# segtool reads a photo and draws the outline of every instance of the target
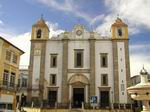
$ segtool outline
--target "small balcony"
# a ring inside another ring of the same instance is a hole
[[[5,81],[0,81],[0,90],[5,90],[9,91],[16,92],[17,88],[17,85],[13,83]]]

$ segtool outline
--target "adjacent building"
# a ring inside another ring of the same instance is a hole
[[[16,108],[16,85],[18,80],[19,72],[19,67],[20,57],[24,52],[15,46],[11,43],[6,40],[2,37],[0,37],[0,110],[2,109],[15,110]]]
[[[28,83],[28,79],[29,75],[28,66],[21,66],[21,68],[19,70],[19,75],[17,87],[18,87],[16,96],[17,98],[17,103],[18,103],[22,106],[27,104],[27,95]]]
[[[131,82],[132,87],[133,86],[141,82],[141,78],[140,75],[134,75],[136,76],[133,76],[130,78]],[[150,75],[148,75],[148,80],[150,83]]]
[[[110,103],[128,103],[129,101],[126,89],[129,85],[130,79],[130,71],[128,41],[128,27],[119,17],[111,26],[111,37],[104,37],[96,32],[92,31],[87,31],[83,25],[79,24],[75,25],[71,31],[62,33],[56,37],[49,38],[49,33],[51,33],[43,18],[41,18],[32,26],[31,47],[30,56],[28,92],[28,102],[33,102],[35,103],[40,102],[47,103],[50,105],[55,104],[55,102],[65,104],[72,103],[72,106],[77,107],[81,107],[81,102],[89,103],[91,96],[97,96],[98,104],[102,107],[109,106]]]

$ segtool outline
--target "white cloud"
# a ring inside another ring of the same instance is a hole
[[[89,22],[90,25],[94,25],[96,23],[98,23],[98,24],[95,29],[100,33],[103,35],[109,35],[110,32],[109,32],[111,25],[115,20],[118,14],[119,14],[119,18],[120,16],[129,26],[129,33],[130,35],[140,33],[138,32],[143,31],[139,29],[142,27],[150,28],[150,7],[150,0],[110,0],[105,0],[105,6],[108,11],[107,16],[106,14],[102,14],[98,15],[95,17],[90,13],[83,11],[82,12],[82,7],[84,7],[79,4],[81,3],[77,4],[74,0],[64,0],[64,2],[62,2],[55,0],[37,0],[41,3],[51,8],[62,11],[65,13],[71,13],[77,16],[82,18],[88,22]],[[97,22],[101,22],[99,23]]]
[[[131,0],[133,1],[129,0],[121,0],[121,3],[118,10],[116,6],[116,12],[120,13],[121,16],[123,16],[123,18],[127,18],[130,25],[131,24],[139,26],[143,25],[149,27],[150,29],[150,18],[149,20],[150,16],[150,1],[148,0]]]
[[[150,49],[150,44],[145,44],[147,43],[143,44],[138,44],[130,45],[130,49],[131,53],[133,52],[134,54],[134,51],[138,51],[139,53],[144,52]]]
[[[144,66],[146,70],[150,73],[150,61],[149,63],[150,57],[144,54],[137,54],[139,55],[135,54],[131,54],[130,57],[130,67],[131,71],[130,69],[131,73],[131,76],[138,75],[139,75],[139,73],[143,66]]]
[[[9,39],[15,36],[15,33],[11,32],[9,29],[5,29],[5,28],[0,26],[0,36],[2,36],[4,38]],[[4,29],[3,30],[3,28],[4,28]]]
[[[49,37],[52,38],[50,37],[55,37],[61,33],[65,31],[61,29],[60,30],[58,23],[52,23],[47,21],[46,24],[48,25],[50,32]]]
[[[12,30],[11,28],[6,27],[5,23],[4,22],[0,20],[0,36],[1,36],[7,39],[11,38],[15,36],[15,34]]]
[[[20,65],[29,65],[29,61],[30,51],[30,45],[31,33],[29,32],[22,34],[16,36],[9,39],[9,41],[19,48],[25,52],[21,57],[20,61]]]
[[[62,3],[61,3],[56,0],[38,0],[39,2],[44,4],[45,5],[51,7],[49,8],[53,8],[64,12],[64,13],[68,13],[68,12],[73,14],[77,16],[78,17],[80,17],[87,21],[89,24],[93,26],[95,24],[100,21],[102,21],[103,18],[104,20],[105,15],[103,14],[99,15],[95,17],[93,17],[89,14],[85,12],[82,12],[82,10],[80,10],[82,6],[79,5],[81,4],[78,4],[76,5],[73,0],[66,0]],[[107,23],[104,25],[99,26],[101,27],[96,28],[96,31],[100,31],[98,32],[102,34],[106,34],[109,32],[104,30],[106,30],[110,29],[110,23]],[[107,24],[108,27],[105,27],[106,25]]]
[[[105,16],[106,15],[102,14],[95,17],[95,18],[91,20],[90,24],[92,25],[97,23],[98,21],[102,21],[102,18],[103,20]]]
[[[116,17],[108,16],[103,19],[103,23],[99,25],[98,26],[96,29],[96,31],[100,33],[101,35],[106,36],[110,36],[111,35],[110,30],[111,32],[111,27],[110,27],[113,22],[114,22],[115,18]]]
[[[1,19],[0,21],[0,25],[3,25],[3,21]]]
[[[93,19],[92,18],[89,14],[85,13],[78,9],[80,8],[79,5],[80,4],[75,4],[73,0],[66,0],[62,3],[57,1],[58,0],[38,0],[39,2],[44,4],[45,5],[50,7],[51,9],[51,7],[58,10],[65,12],[63,13],[68,13],[69,12],[76,15],[78,17],[80,17],[84,19],[89,22]]]
[[[129,34],[135,34],[140,32],[140,28],[143,27],[150,28],[150,0],[105,0],[105,4],[109,11],[110,13],[105,17],[107,18],[109,17],[110,19],[106,21],[104,18],[104,24],[101,24],[99,27],[104,26],[107,22],[111,27],[110,20],[111,22],[114,18],[115,15],[116,17],[119,13],[119,15],[129,26]]]
[[[148,44],[133,44],[135,45],[130,45],[130,62],[131,72],[131,76],[138,75],[143,66],[144,64],[144,66],[148,71],[150,74],[150,53],[146,51],[149,51],[150,47],[150,45]]]

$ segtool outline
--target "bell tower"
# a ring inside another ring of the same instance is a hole
[[[126,24],[118,17],[115,22],[115,23],[112,24],[111,29],[112,35],[112,39],[128,39],[128,25]]]
[[[41,17],[36,23],[32,25],[32,33],[31,40],[47,40],[49,37],[49,29],[46,23],[45,22],[45,21],[42,16]]]
[[[125,88],[129,87],[130,81],[130,68],[129,57],[129,53],[128,32],[128,25],[126,24],[118,17],[115,21],[111,26],[112,40],[113,60],[113,66],[114,84],[114,102],[117,103],[128,103],[129,101],[129,97]],[[123,100],[124,99],[126,100]]]
[[[45,64],[46,46],[47,41],[49,38],[49,29],[44,20],[42,16],[36,23],[32,25],[31,45],[30,55],[29,72],[28,91],[28,95],[27,99],[31,104],[32,100],[34,102],[43,103],[44,99],[44,86],[45,68]]]

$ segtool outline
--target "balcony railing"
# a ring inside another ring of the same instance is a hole
[[[17,89],[17,84],[15,84],[11,82],[4,81],[0,81],[0,90],[5,90],[12,91],[16,91]]]

